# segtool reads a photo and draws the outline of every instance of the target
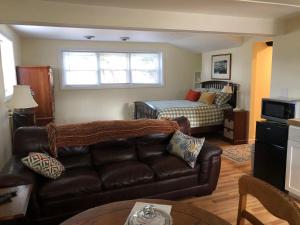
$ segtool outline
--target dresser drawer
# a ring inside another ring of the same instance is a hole
[[[227,128],[234,129],[234,121],[227,118],[225,118],[224,123],[224,127]]]
[[[227,139],[233,140],[234,136],[234,132],[232,130],[225,128],[224,129],[224,134],[223,132],[224,137],[229,138]]]

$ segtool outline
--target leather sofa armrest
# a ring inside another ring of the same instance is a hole
[[[16,186],[20,185],[31,184],[35,185],[36,184],[37,176],[34,172],[29,169],[21,162],[20,158],[13,156],[11,160],[6,164],[0,175],[0,187],[5,187]]]
[[[220,156],[222,153],[222,149],[220,147],[210,144],[209,143],[205,141],[198,157],[198,162],[210,160],[212,157],[216,156]]]
[[[207,194],[211,193],[216,187],[218,180],[220,172],[221,160],[222,149],[220,147],[204,142],[204,144],[202,150],[201,150],[199,155],[197,161],[200,165],[199,180],[200,184],[206,184],[208,185]]]

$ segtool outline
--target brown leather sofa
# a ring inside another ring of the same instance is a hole
[[[20,158],[25,156],[30,152],[48,152],[48,146],[46,129],[41,127],[22,127],[17,130],[14,137],[13,158],[0,178],[0,187],[28,184],[34,184],[28,211],[28,215],[33,222],[29,224],[57,224],[65,219],[86,209],[110,202],[138,198],[156,198],[171,199],[194,195],[198,196],[210,194],[216,187],[220,171],[221,157],[221,148],[205,143],[200,153],[196,167],[192,169],[182,160],[166,153],[166,147],[172,135],[158,134],[129,139],[120,139],[108,142],[99,143],[91,146],[58,149],[59,155],[58,160],[65,166],[66,170],[62,176],[55,180],[48,179],[34,173],[21,163]]]

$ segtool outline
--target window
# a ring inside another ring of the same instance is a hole
[[[13,86],[16,85],[16,79],[15,64],[14,60],[13,43],[3,35],[1,33],[0,36],[0,43],[1,61],[3,78],[4,82],[5,96],[6,98],[12,95],[13,93]]]
[[[63,54],[63,73],[62,86],[66,88],[90,88],[112,87],[149,86],[159,86],[163,84],[162,71],[161,53],[123,53],[101,52],[79,52],[65,51]]]

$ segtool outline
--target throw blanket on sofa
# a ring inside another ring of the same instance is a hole
[[[160,133],[165,133],[167,134],[172,133],[179,128],[178,124],[174,121],[166,120],[143,119],[139,120],[127,120],[105,121],[99,121],[88,123],[75,124],[67,125],[55,125],[53,122],[47,125],[49,145],[50,145],[50,152],[54,158],[58,156],[57,151],[58,147],[67,147],[88,145],[95,144],[101,142],[113,140],[119,138],[128,138],[142,136],[149,134]]]

